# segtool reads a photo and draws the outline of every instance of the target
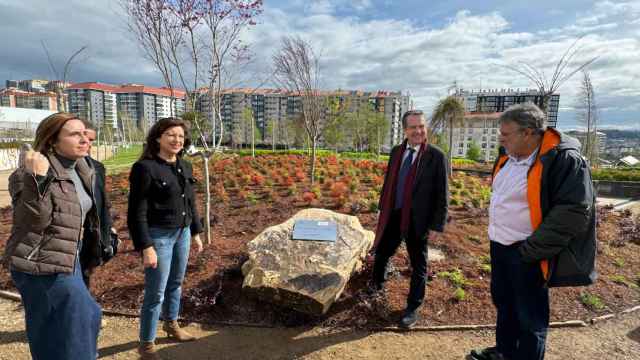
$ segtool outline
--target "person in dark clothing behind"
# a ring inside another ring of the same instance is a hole
[[[596,241],[595,197],[589,165],[579,152],[580,145],[577,140],[545,125],[546,115],[533,103],[510,106],[500,117],[500,153],[494,165],[488,229],[491,260],[491,296],[497,311],[496,346],[470,352],[469,358],[479,360],[540,360],[544,358],[549,316],[549,287],[562,286],[582,286],[592,284],[596,277],[595,267]]]
[[[94,235],[84,242],[81,237],[82,232],[96,232],[99,225],[93,191],[94,172],[83,159],[87,155],[88,145],[84,123],[69,113],[56,113],[45,118],[37,127],[33,150],[26,153],[22,167],[16,170],[9,185],[14,214],[11,234],[4,253],[4,263],[11,271],[11,276],[21,296],[24,307],[27,337],[33,359],[69,359],[96,360],[97,339],[100,327],[101,309],[89,293],[82,280],[79,253],[84,250],[91,261],[99,257],[98,234]]]
[[[446,169],[446,157],[442,151],[427,142],[427,132],[424,114],[417,110],[409,110],[402,116],[402,123],[406,140],[392,149],[381,194],[379,206],[380,212],[374,244],[370,253],[375,255],[372,284],[369,293],[375,293],[383,289],[388,261],[404,240],[411,261],[412,273],[406,309],[400,321],[400,327],[412,327],[418,319],[418,310],[422,303],[425,295],[427,260],[427,243],[434,240],[444,229],[447,217],[448,203],[448,179]]]
[[[81,252],[80,257],[81,266],[83,270],[83,279],[87,287],[90,288],[90,278],[96,266],[103,265],[117,254],[119,243],[116,230],[112,227],[113,223],[110,211],[111,205],[105,188],[106,182],[106,171],[104,165],[91,157],[91,147],[96,138],[96,131],[92,129],[86,124],[87,128],[86,132],[89,143],[89,149],[88,154],[85,158],[89,166],[93,168],[96,175],[96,179],[94,189],[94,194],[96,203],[96,207],[100,221],[99,238],[99,243],[101,247],[101,255],[98,259],[88,256],[87,252]],[[92,232],[85,232],[83,242],[88,241],[87,237],[96,233]]]
[[[203,249],[199,234],[203,231],[197,211],[194,187],[195,181],[190,163],[182,159],[183,149],[189,145],[188,128],[184,120],[173,118],[164,118],[155,123],[149,131],[142,157],[133,165],[129,179],[130,183],[129,204],[127,218],[129,231],[136,249],[142,253],[145,274],[144,295],[140,318],[140,344],[138,350],[143,359],[159,359],[154,344],[156,336],[156,327],[161,314],[164,321],[163,328],[170,338],[180,341],[190,341],[196,339],[178,326],[177,319],[180,305],[181,287],[184,277],[188,260],[190,244],[194,244],[198,253]]]

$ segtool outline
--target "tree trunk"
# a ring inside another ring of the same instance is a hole
[[[310,176],[310,180],[312,186],[314,184],[315,172],[316,148],[317,144],[317,137],[314,136],[312,139],[312,148],[311,159]]]
[[[453,120],[451,116],[449,115],[448,123],[449,137],[448,155],[447,164],[447,173],[450,178],[452,175],[452,157],[453,151],[452,153],[453,141]]]
[[[210,153],[206,152],[203,157],[204,170],[205,184],[205,208],[204,213],[205,211],[204,217],[205,243],[210,244],[211,243],[210,224],[210,187],[209,162],[209,154]]]

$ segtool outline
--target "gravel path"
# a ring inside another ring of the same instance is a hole
[[[166,343],[163,332],[159,331],[160,354],[163,359],[186,359],[190,360],[207,359],[463,359],[470,348],[489,346],[493,340],[493,331],[453,332],[374,333],[348,330],[341,332],[311,328],[307,329],[269,329],[189,325],[190,330],[199,338],[196,342],[185,344]],[[573,329],[554,329],[550,331],[548,344],[547,359],[640,359],[640,313],[629,314],[585,328]],[[106,324],[101,333],[99,341],[100,359],[136,359],[137,320],[123,317],[106,317]],[[0,359],[15,360],[30,359],[24,331],[23,313],[18,303],[0,298]]]

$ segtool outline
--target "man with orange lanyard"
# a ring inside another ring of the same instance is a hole
[[[549,319],[549,286],[582,286],[592,284],[596,278],[595,269],[596,237],[595,228],[595,198],[589,164],[580,154],[580,142],[556,130],[545,126],[545,115],[535,104],[525,103],[509,107],[500,117],[500,154],[494,166],[488,230],[491,258],[491,291],[493,302],[497,309],[496,346],[480,350],[472,350],[469,358],[480,360],[503,359],[543,359]]]

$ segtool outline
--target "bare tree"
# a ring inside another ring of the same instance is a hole
[[[597,129],[597,123],[598,117],[594,91],[590,76],[588,72],[583,70],[583,77],[581,85],[580,99],[578,121],[584,125],[586,129],[584,141],[582,145],[582,152],[585,157],[587,157],[592,165],[597,165],[598,160]]]
[[[172,112],[174,108],[174,77],[178,78],[187,93],[188,110],[194,111],[201,80],[202,67],[209,71],[209,96],[213,111],[211,131],[214,149],[221,143],[215,144],[217,125],[222,135],[221,107],[220,102],[223,89],[220,75],[227,64],[228,53],[235,52],[239,54],[248,46],[241,44],[240,35],[247,26],[256,24],[253,18],[261,12],[262,0],[120,0],[128,18],[128,27],[145,55],[162,75],[166,86],[171,90]],[[204,164],[206,198],[205,203],[205,242],[210,244],[210,203],[208,162],[213,152],[208,147],[205,137],[201,135],[201,141],[205,151],[193,153],[201,156]],[[218,85],[213,92],[213,83]],[[200,126],[196,118],[195,126]],[[204,65],[208,60],[209,66]],[[203,134],[202,128],[198,133]]]
[[[298,37],[284,37],[281,41],[281,48],[273,57],[275,79],[280,86],[297,95],[301,96],[302,102],[302,112],[301,116],[306,134],[311,143],[311,160],[309,171],[311,181],[313,185],[315,172],[315,164],[318,140],[321,134],[321,121],[324,101],[319,91],[320,75],[319,59],[314,52],[310,44]]]
[[[231,68],[246,64],[250,58],[249,47],[241,39],[242,32],[247,28],[256,24],[255,18],[262,12],[262,0],[208,0],[203,2],[203,20],[207,30],[206,50],[208,51],[209,100],[212,107],[211,117],[212,127],[212,136],[213,142],[218,137],[217,148],[223,140],[222,107],[222,98],[225,84],[229,81],[232,73]]]
[[[541,109],[546,113],[548,110],[548,106],[552,95],[568,80],[574,75],[588,66],[597,60],[598,56],[594,56],[572,68],[575,57],[581,52],[582,48],[578,44],[583,37],[579,37],[566,50],[556,64],[551,78],[548,78],[544,70],[536,67],[526,62],[519,62],[519,65],[507,65],[508,68],[524,76],[534,83],[538,89],[542,97]]]

